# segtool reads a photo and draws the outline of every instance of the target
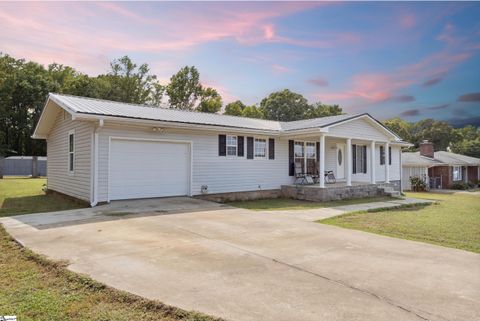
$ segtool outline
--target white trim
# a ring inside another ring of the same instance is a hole
[[[93,190],[94,190],[92,206],[95,206],[98,202],[98,186],[99,168],[99,164],[98,166],[99,160],[99,135],[96,131],[94,134],[94,174],[94,181]]]
[[[262,160],[268,159],[268,151],[269,153],[268,146],[268,137],[260,136],[254,136],[253,139],[253,159]],[[255,144],[257,139],[260,140],[264,140],[265,142],[265,155],[263,156],[256,156],[256,151]]]
[[[229,157],[238,157],[238,137],[239,136],[235,135],[226,134],[225,137],[226,135],[225,141],[226,139],[226,156]],[[228,142],[228,137],[235,137],[235,153],[234,155],[229,155],[228,152],[228,146],[233,147],[234,145],[229,145]]]
[[[74,176],[75,172],[75,168],[76,162],[75,158],[76,156],[76,144],[75,139],[76,135],[75,133],[75,129],[71,129],[73,130],[68,131],[67,142],[67,172],[70,176]],[[72,136],[73,134],[73,150],[71,153],[70,148],[70,136]],[[70,154],[73,154],[72,163],[72,169],[70,169]]]
[[[362,114],[355,117],[355,116],[351,118],[345,120],[339,121],[337,123],[323,127],[324,128],[330,128],[356,120],[364,118],[368,119],[372,124],[380,129],[384,132],[388,133],[391,136],[397,141],[401,141],[401,138],[393,132],[387,128],[379,124],[373,117],[368,114]]]
[[[193,179],[193,141],[187,140],[162,139],[156,139],[133,137],[113,136],[109,136],[108,157],[108,161],[107,194],[107,202],[110,202],[110,198],[111,182],[110,178],[111,176],[111,144],[112,140],[121,140],[140,141],[163,142],[174,143],[189,144],[190,148],[190,164],[189,185],[188,189],[189,191],[188,197],[193,195],[192,189],[193,187],[192,181]]]

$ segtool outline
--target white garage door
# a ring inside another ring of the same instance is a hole
[[[110,200],[158,197],[189,195],[190,162],[190,145],[185,143],[132,140],[112,139],[110,149],[109,196]]]

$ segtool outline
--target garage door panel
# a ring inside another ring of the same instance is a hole
[[[112,139],[110,149],[110,184],[109,194],[111,200],[120,199],[158,197],[188,195],[189,191],[190,167],[190,144],[169,142],[126,140]]]

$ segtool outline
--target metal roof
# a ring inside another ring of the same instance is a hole
[[[434,158],[430,158],[425,156],[421,156],[419,152],[406,152],[402,153],[402,164],[408,166],[425,166],[429,167],[434,166],[439,166],[468,165],[475,166],[480,165],[480,159],[459,154],[457,154],[445,151],[438,151],[434,153]]]
[[[35,130],[33,138],[43,138],[45,133],[52,124],[48,123],[48,119],[52,118],[52,110],[48,108],[49,102],[53,102],[78,118],[89,118],[94,117],[100,119],[110,117],[165,122],[170,122],[180,124],[214,126],[274,132],[278,133],[329,127],[348,120],[363,117],[367,117],[383,129],[387,133],[393,137],[397,143],[403,143],[400,138],[367,113],[352,115],[340,115],[288,122],[284,122],[260,119],[242,117],[165,108],[154,107],[143,105],[133,104],[83,97],[50,93],[45,107]]]

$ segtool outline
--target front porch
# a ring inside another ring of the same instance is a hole
[[[391,196],[396,197],[400,196],[400,181],[393,181],[388,183],[382,182],[373,183],[359,182],[351,182],[350,185],[345,182],[337,182],[333,184],[326,184],[321,188],[319,184],[301,185],[283,185],[281,188],[281,195],[286,198],[290,198],[311,201],[330,201],[346,199],[351,199],[381,196]]]

